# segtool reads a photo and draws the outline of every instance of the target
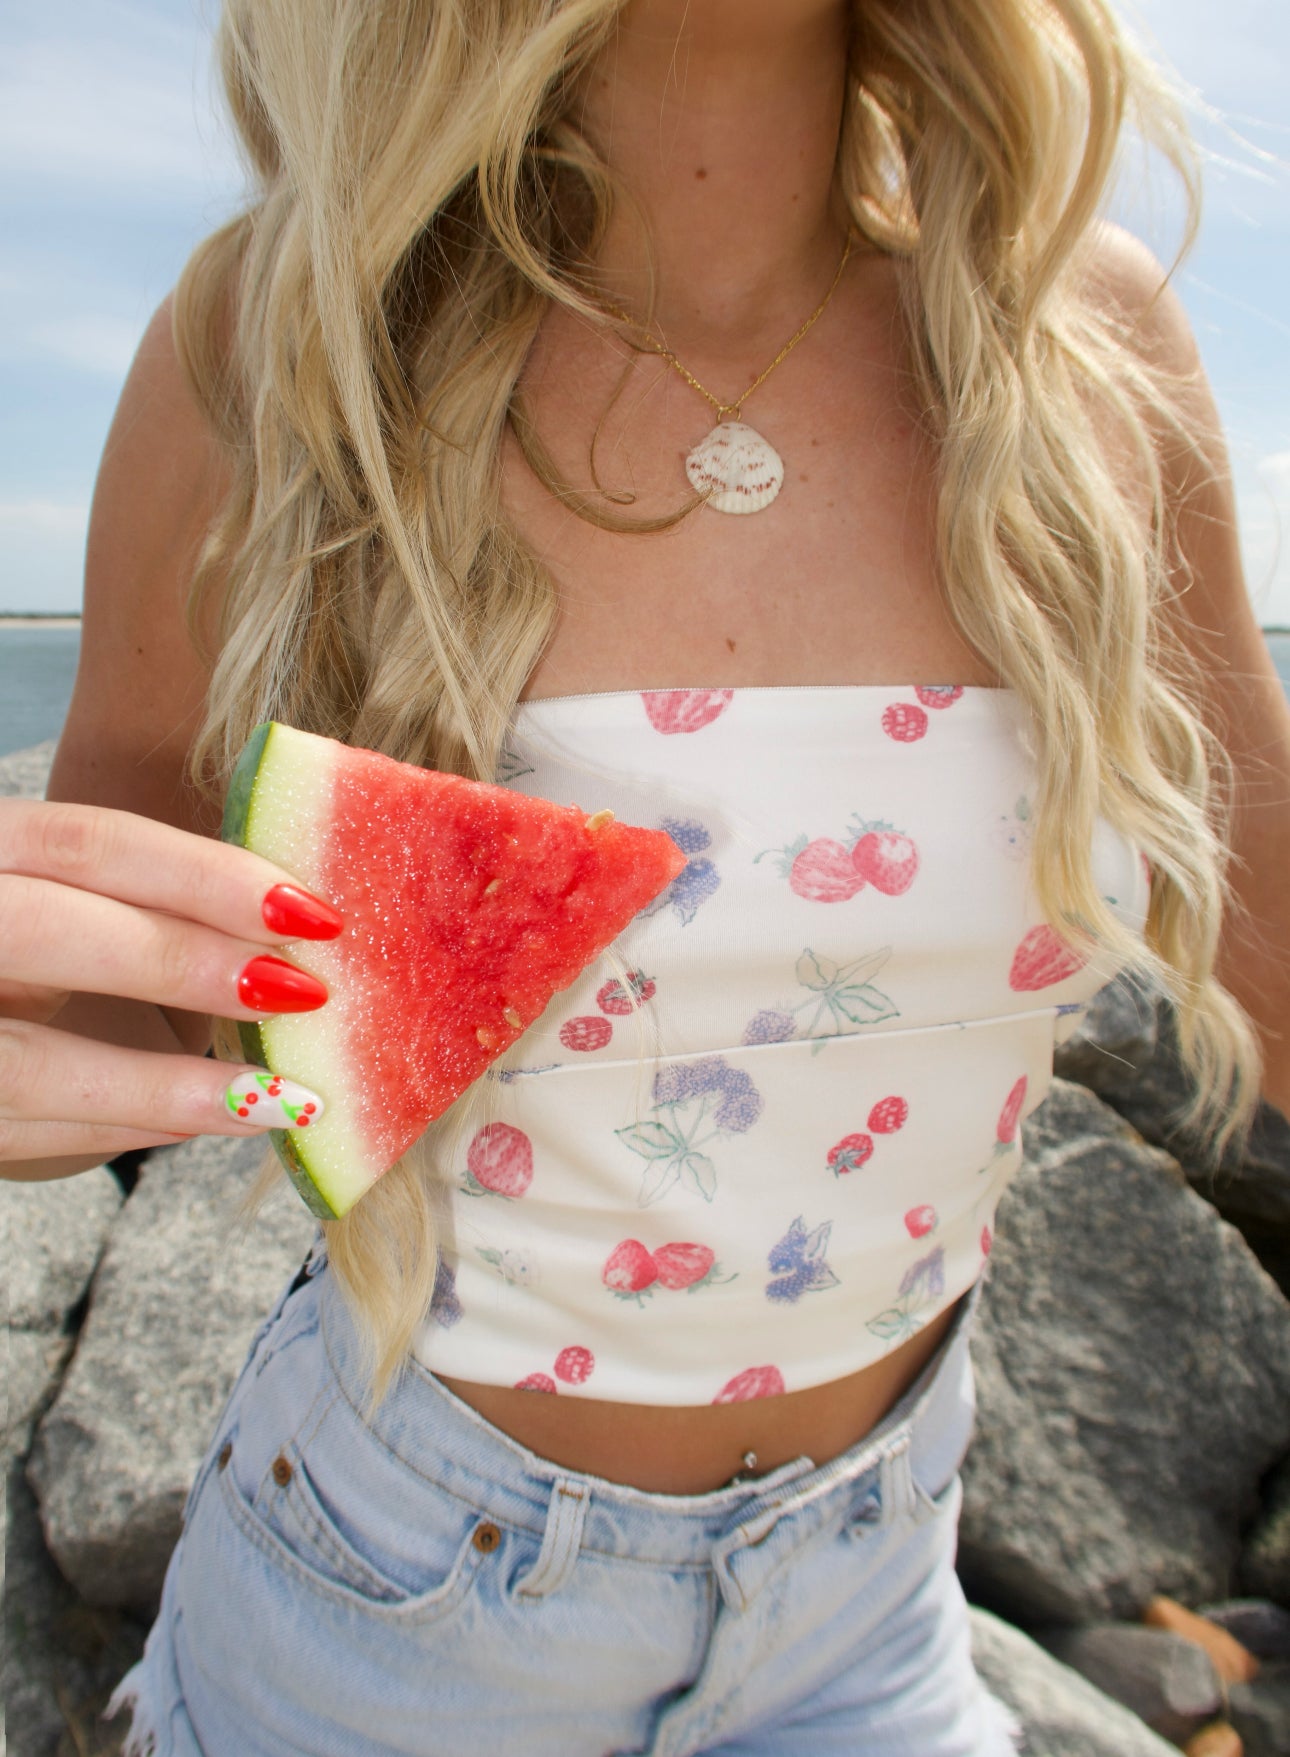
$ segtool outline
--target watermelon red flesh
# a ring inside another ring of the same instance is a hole
[[[328,983],[330,1001],[316,1014],[285,1015],[242,1030],[244,1048],[251,1057],[320,1090],[328,1111],[310,1132],[275,1131],[275,1143],[308,1205],[323,1216],[342,1214],[481,1073],[680,870],[686,858],[667,835],[610,821],[590,827],[583,811],[407,765],[274,724],[256,731],[231,786],[225,834],[274,860],[341,911],[346,929],[336,941],[294,944],[289,954]]]

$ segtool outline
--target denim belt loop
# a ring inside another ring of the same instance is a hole
[[[555,1593],[569,1578],[578,1557],[589,1501],[589,1491],[582,1485],[559,1477],[553,1484],[541,1548],[533,1568],[516,1587],[518,1597],[539,1599]]]
[[[916,1509],[915,1485],[912,1473],[910,1454],[912,1436],[909,1428],[905,1427],[894,1436],[888,1449],[884,1451],[880,1463],[881,1521],[885,1526],[901,1515],[914,1513]]]

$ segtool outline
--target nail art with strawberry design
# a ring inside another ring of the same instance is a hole
[[[325,1110],[323,1100],[309,1089],[279,1075],[256,1069],[249,1069],[234,1076],[224,1093],[223,1104],[226,1112],[240,1122],[261,1129],[305,1129],[320,1120]]]

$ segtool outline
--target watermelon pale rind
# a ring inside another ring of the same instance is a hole
[[[284,867],[308,887],[312,882],[301,869],[301,826],[311,808],[325,812],[328,787],[319,769],[319,753],[294,743],[301,735],[272,722],[256,727],[242,750],[227,792],[222,827],[223,840],[249,848]],[[354,1178],[342,1119],[325,1114],[306,1143],[303,1131],[269,1130],[273,1147],[306,1206],[320,1219],[340,1218],[372,1181]],[[285,1071],[290,1064],[310,1070],[293,1076],[316,1091],[325,1092],[334,1084],[335,1067],[330,1064],[320,1015],[283,1015],[260,1021],[238,1021],[241,1050],[248,1061],[269,1069]],[[290,960],[318,975],[316,942],[298,941],[281,948]],[[303,1019],[317,1019],[312,1028],[298,1029]]]
[[[339,1218],[451,1103],[538,1018],[555,992],[567,986],[682,869],[686,857],[666,833],[588,817],[579,809],[423,769],[271,722],[253,732],[229,786],[224,836],[270,859],[342,912],[346,929],[332,942],[291,942],[282,951],[327,984],[330,1001],[317,1012],[279,1016],[239,1027],[247,1058],[303,1083],[322,1094],[327,1110],[308,1130],[272,1131],[274,1146],[312,1213]]]

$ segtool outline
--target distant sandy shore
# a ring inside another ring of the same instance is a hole
[[[79,628],[81,621],[80,616],[64,615],[44,615],[0,614],[0,628]]]

